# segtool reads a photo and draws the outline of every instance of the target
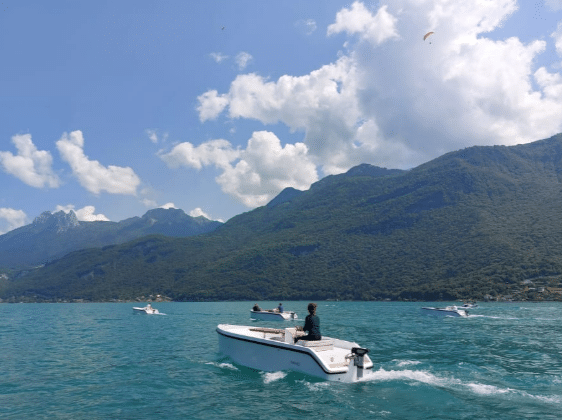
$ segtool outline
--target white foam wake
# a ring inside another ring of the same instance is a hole
[[[212,365],[218,367],[222,369],[236,370],[240,370],[237,367],[230,363],[222,363],[212,362],[208,362],[205,364]]]
[[[387,371],[381,368],[377,371],[374,371],[369,374],[365,375],[362,381],[384,382],[389,381],[410,381],[422,383],[432,386],[451,389],[455,389],[468,390],[475,394],[482,396],[502,395],[520,397],[539,400],[544,402],[556,404],[562,403],[562,397],[556,396],[552,396],[532,395],[525,391],[511,388],[474,382],[470,382],[466,383],[456,378],[443,378],[426,371],[404,370],[391,370]]]
[[[377,371],[374,371],[369,374],[364,376],[363,381],[383,381],[406,380],[414,381],[434,385],[441,385],[444,380],[431,373],[425,371],[403,370],[393,370],[387,371],[381,368]]]
[[[263,377],[264,379],[264,383],[267,384],[284,378],[287,374],[287,372],[279,371],[277,372],[262,372]]]

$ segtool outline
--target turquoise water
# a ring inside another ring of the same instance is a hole
[[[420,308],[432,304],[380,302],[318,302],[323,335],[353,340],[370,349],[375,370],[369,381],[352,384],[325,382],[294,372],[258,372],[236,365],[218,353],[216,326],[221,323],[280,327],[291,323],[251,321],[248,316],[253,302],[229,302],[225,303],[162,303],[152,305],[167,315],[151,316],[133,313],[131,304],[0,304],[0,418],[15,419],[248,419],[332,418],[344,419],[562,419],[562,303],[486,303],[471,311],[469,318],[437,318],[422,312]],[[304,319],[307,302],[284,302],[285,310],[294,310]],[[278,302],[258,302],[265,308],[275,307]]]

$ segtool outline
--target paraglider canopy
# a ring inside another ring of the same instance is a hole
[[[426,33],[423,38],[424,41],[431,35],[435,32],[431,31],[427,33]]]

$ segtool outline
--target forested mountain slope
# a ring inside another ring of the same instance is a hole
[[[561,297],[551,286],[558,286],[562,275],[562,220],[562,134],[549,139],[518,146],[473,147],[448,154],[408,171],[386,170],[362,164],[345,174],[323,178],[307,191],[284,191],[268,205],[234,217],[213,232],[189,238],[148,237],[120,245],[76,252],[37,270],[0,282],[0,296],[4,299],[82,299],[95,300],[132,299],[140,295],[163,294],[176,300],[277,299],[425,299],[482,298],[486,295],[536,299]],[[537,281],[547,287],[542,295],[528,286]]]

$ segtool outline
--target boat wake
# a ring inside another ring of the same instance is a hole
[[[222,362],[223,363],[213,362],[208,362],[205,364],[210,365],[223,369],[238,371],[239,370],[237,367],[230,363],[226,363]]]
[[[399,370],[395,371],[393,370],[387,371],[381,368],[377,371],[373,371],[363,377],[360,381],[366,382],[377,381],[382,382],[398,380],[402,381],[406,380],[424,383],[432,385],[439,385],[441,381],[438,377],[428,372],[411,370]]]
[[[363,377],[359,382],[381,382],[398,381],[422,383],[427,385],[450,390],[464,392],[469,391],[474,394],[481,396],[493,396],[504,395],[508,398],[525,398],[555,404],[562,404],[562,396],[558,397],[548,397],[540,395],[533,395],[528,392],[507,387],[505,388],[499,386],[486,384],[475,382],[464,382],[455,378],[442,378],[428,371],[404,370],[385,370],[381,367],[379,370],[371,372]]]
[[[286,377],[288,373],[288,372],[279,371],[277,372],[262,372],[263,380],[264,380],[264,384],[268,384],[282,379]]]
[[[415,365],[421,364],[421,362],[420,361],[400,360],[393,360],[393,362],[397,362],[397,366],[401,367]]]
[[[508,399],[528,399],[556,405],[562,404],[562,396],[553,397],[540,395],[534,395],[522,390],[475,382],[464,382],[453,377],[441,377],[428,371],[408,369],[400,370],[387,370],[381,368],[376,371],[366,372],[363,378],[357,380],[357,382],[367,383],[371,382],[376,383],[391,382],[395,381],[413,384],[422,384],[464,394],[468,392],[478,396],[499,396],[503,395]],[[261,370],[260,375],[264,384],[270,384],[284,379],[291,373],[287,371],[266,372]],[[311,391],[320,391],[331,388],[336,382],[324,381],[311,381],[305,379],[296,381],[301,382]],[[207,362],[207,364],[224,370],[235,371],[241,370],[230,362]],[[422,362],[408,360],[406,361],[394,360],[397,367],[414,366]]]
[[[304,380],[306,381],[299,381],[301,382],[311,391],[320,391],[328,388],[334,384],[328,381],[315,382],[311,382]]]
[[[518,320],[522,318],[512,317],[503,317],[499,316],[483,315],[471,315],[473,314],[469,315],[469,318],[484,318],[491,319],[510,320]]]

